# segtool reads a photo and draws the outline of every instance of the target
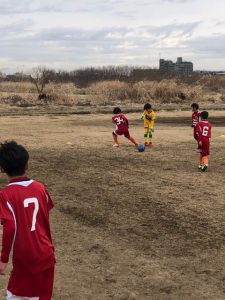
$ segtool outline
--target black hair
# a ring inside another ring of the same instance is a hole
[[[20,176],[24,174],[26,169],[26,165],[29,159],[29,154],[27,150],[21,145],[17,144],[15,141],[11,141],[7,142],[7,141],[3,143],[0,143],[0,166],[9,177]]]
[[[146,103],[144,106],[144,110],[147,110],[152,108],[152,105],[150,103]]]
[[[198,111],[199,107],[198,103],[193,103],[192,102],[191,107],[197,109]]]
[[[208,119],[208,115],[209,115],[207,111],[202,111],[201,114],[201,119]]]
[[[120,108],[119,107],[115,107],[113,110],[113,114],[120,114],[122,112]]]

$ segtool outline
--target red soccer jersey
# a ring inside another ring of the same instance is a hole
[[[204,120],[200,121],[196,124],[196,130],[198,134],[198,141],[209,141],[209,140],[211,137],[211,127],[212,127],[210,123],[208,121]]]
[[[196,111],[198,112],[193,112],[192,115],[192,126],[195,128],[197,124],[200,120],[200,118],[201,112],[200,112]]]
[[[13,249],[13,272],[16,274],[21,274],[38,273],[54,266],[55,262],[54,249],[50,232],[49,215],[49,210],[53,207],[53,203],[46,189],[42,183],[29,179],[26,177],[21,177],[12,180],[7,186],[0,191],[0,218],[2,221],[7,220],[13,221],[15,225],[15,233],[12,247]]]
[[[119,132],[124,132],[128,131],[128,129],[129,125],[128,120],[125,116],[124,114],[117,114],[112,117],[112,122],[116,124],[116,130],[121,131]]]

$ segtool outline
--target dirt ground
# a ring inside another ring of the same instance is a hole
[[[213,125],[212,148],[209,170],[204,174],[197,170],[197,155],[194,150],[196,146],[190,125],[190,112],[169,112],[163,111],[158,113],[158,120],[155,127],[154,146],[142,153],[137,152],[131,143],[120,137],[121,147],[117,149],[112,148],[111,132],[113,127],[111,123],[111,114],[72,115],[0,116],[0,136],[2,141],[14,139],[27,147],[30,153],[30,165],[29,176],[45,183],[51,194],[55,204],[51,219],[53,236],[56,249],[57,261],[54,292],[54,300],[177,300],[219,300],[225,299],[225,173],[225,122],[224,111],[210,111],[210,118]],[[143,129],[139,113],[126,114],[130,120],[130,133],[142,143]],[[0,296],[3,300],[5,287],[10,269],[9,265],[6,276],[0,278]],[[0,178],[0,186],[4,186],[8,179],[2,174]]]

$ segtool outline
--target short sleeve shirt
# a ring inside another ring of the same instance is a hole
[[[0,219],[13,220],[15,224],[15,234],[12,248],[13,252],[13,271],[18,274],[39,273],[55,265],[54,249],[51,236],[49,220],[49,212],[52,207],[53,209],[53,203],[49,194],[45,187],[42,183],[24,177],[16,178],[0,191]]]

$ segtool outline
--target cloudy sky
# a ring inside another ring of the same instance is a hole
[[[5,73],[27,71],[38,65],[44,65],[55,69],[72,70],[88,66],[123,65],[158,67],[159,57],[175,61],[178,56],[182,56],[184,60],[194,62],[194,70],[225,70],[225,0],[102,0],[0,0],[0,71]]]

